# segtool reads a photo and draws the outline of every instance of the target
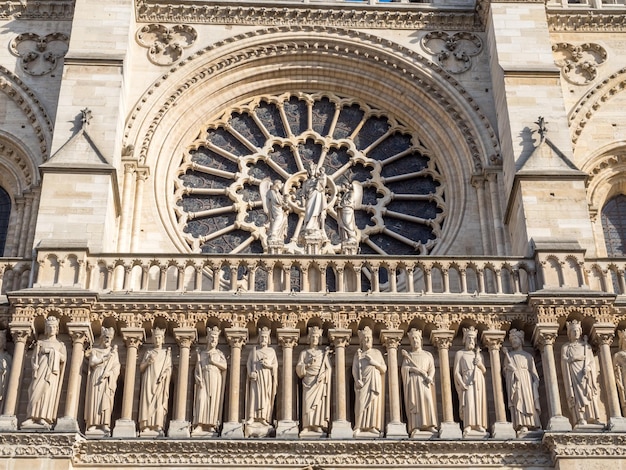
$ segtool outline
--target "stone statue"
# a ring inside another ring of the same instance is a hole
[[[412,352],[402,350],[403,361],[401,367],[401,372],[404,385],[404,394],[406,410],[408,421],[408,429],[411,437],[415,437],[422,431],[433,433],[437,432],[436,398],[434,385],[435,369],[433,356],[429,352],[422,350],[422,331],[414,328],[408,332]]]
[[[12,358],[6,350],[7,336],[7,330],[0,330],[0,409],[4,409],[4,398],[6,395],[7,388],[11,366]]]
[[[282,193],[283,185],[280,180],[275,180],[268,189],[261,188],[264,193],[263,205],[268,216],[269,224],[267,236],[269,242],[284,242],[286,234],[287,224],[288,206]]]
[[[355,205],[356,207],[355,195],[353,183],[348,183],[344,188],[343,193],[336,207],[338,219],[337,220],[339,228],[340,237],[342,242],[357,242],[357,235],[355,215]]]
[[[514,429],[520,434],[526,433],[531,429],[541,429],[540,414],[539,381],[539,376],[532,355],[522,349],[524,341],[524,330],[510,329],[509,338],[512,348],[511,352],[504,348],[504,365],[503,372],[505,376],[508,396],[508,404]]]
[[[563,384],[572,419],[577,426],[583,426],[589,423],[600,425],[598,403],[599,389],[597,381],[598,372],[591,346],[587,342],[587,337],[581,340],[582,326],[578,320],[567,321],[567,333],[569,341],[562,346],[561,353],[561,365],[563,377]]]
[[[619,346],[620,350],[614,355],[614,362],[615,374],[618,392],[622,409],[622,415],[626,416],[626,329],[624,330],[618,330],[619,342]]]
[[[193,428],[192,435],[196,436],[217,435],[219,427],[222,421],[222,413],[227,363],[226,356],[217,348],[220,332],[218,326],[207,330],[207,344],[206,349],[197,353],[197,362],[194,373],[195,387],[193,414]]]
[[[139,427],[142,435],[149,436],[162,436],[168,409],[169,392],[172,369],[171,348],[163,349],[165,338],[165,329],[154,328],[152,332],[154,347],[146,352],[140,364],[141,380],[139,415]]]
[[[305,199],[305,215],[303,225],[305,234],[320,234],[325,237],[325,222],[327,207],[326,187],[327,181],[327,176],[323,167],[318,169],[316,165],[312,164],[307,173],[307,178],[304,183]]]
[[[272,423],[273,408],[278,384],[278,361],[274,349],[270,347],[270,331],[266,326],[259,330],[259,347],[254,347],[247,360],[247,381],[246,414],[247,418],[245,432],[245,436],[262,437],[267,436],[273,428]]]
[[[84,413],[87,432],[99,430],[104,434],[109,436],[111,425],[111,414],[114,404],[114,399],[121,367],[117,350],[117,346],[111,346],[115,333],[114,328],[103,328],[97,345],[85,353],[88,363],[88,373],[86,386],[85,407]]]
[[[309,348],[301,352],[296,367],[296,373],[302,380],[302,435],[313,434],[321,437],[327,435],[329,426],[330,416],[331,384],[332,371],[328,348],[322,350],[319,346],[322,331],[319,327],[315,326],[308,329]]]
[[[459,410],[464,429],[464,436],[474,432],[482,434],[486,433],[487,423],[487,403],[484,360],[477,344],[477,337],[478,331],[473,327],[463,328],[464,348],[456,352],[454,363],[454,380],[459,399]]]
[[[22,428],[35,427],[50,429],[53,422],[56,418],[67,356],[65,345],[57,339],[59,328],[59,320],[55,317],[51,316],[46,319],[44,337],[36,342],[35,349],[32,356],[32,379],[29,389],[29,400],[27,408],[27,418],[22,424]]]
[[[383,376],[387,369],[382,353],[378,350],[372,348],[373,342],[372,331],[368,326],[359,331],[360,347],[353,359],[352,372],[355,384],[355,422],[354,433],[355,437],[362,435],[374,437],[380,437],[383,426],[384,404],[384,385]]]

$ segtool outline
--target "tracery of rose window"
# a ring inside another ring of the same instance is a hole
[[[260,96],[242,103],[204,127],[182,157],[175,179],[175,213],[181,235],[193,251],[207,253],[268,253],[428,254],[439,240],[446,212],[443,179],[436,165],[436,158],[423,144],[415,133],[389,114],[361,102],[327,93],[288,93],[278,96]]]

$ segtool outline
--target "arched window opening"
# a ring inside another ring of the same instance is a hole
[[[602,210],[601,217],[603,232],[608,256],[613,257],[624,256],[626,253],[626,195],[618,195],[607,202]]]
[[[11,210],[11,199],[8,193],[4,189],[0,187],[0,254],[4,255],[5,244],[6,246],[7,235]]]

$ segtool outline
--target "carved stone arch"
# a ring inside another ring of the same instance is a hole
[[[183,60],[158,79],[138,102],[134,112],[127,121],[124,145],[133,147],[138,160],[154,167],[154,189],[161,218],[171,239],[182,252],[191,249],[181,240],[169,196],[172,192],[173,176],[176,170],[171,156],[182,154],[185,143],[191,142],[210,118],[214,121],[228,109],[233,109],[243,100],[266,94],[272,95],[290,90],[331,91],[342,96],[353,97],[382,109],[389,109],[408,126],[419,130],[427,148],[436,148],[443,158],[437,160],[450,190],[447,224],[443,232],[442,243],[434,249],[444,253],[453,243],[463,219],[464,208],[470,198],[466,183],[472,174],[488,166],[499,166],[500,154],[496,134],[478,105],[451,75],[415,52],[377,37],[353,31],[319,27],[303,29],[284,27],[252,32],[228,39],[198,52]],[[321,34],[326,40],[318,41]]]
[[[21,125],[24,121],[29,123],[28,132],[25,131],[23,141],[37,143],[37,144],[30,147],[27,154],[33,157],[33,164],[37,166],[47,160],[50,156],[50,148],[52,140],[53,122],[34,92],[14,74],[4,67],[0,66],[0,91],[21,110],[24,116],[19,116]]]
[[[587,201],[590,212],[596,247],[596,252],[599,257],[607,257],[607,251],[600,213],[608,201],[619,195],[626,195],[626,143],[618,142],[601,148],[595,154],[590,156],[586,164],[582,168],[589,176],[587,183]]]

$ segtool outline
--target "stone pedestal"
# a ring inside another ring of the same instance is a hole
[[[505,440],[513,439],[518,436],[513,428],[512,423],[508,422],[495,422],[492,427],[492,436],[494,439]]]
[[[439,434],[439,438],[442,439],[453,440],[462,439],[463,435],[459,423],[453,422],[442,422],[440,427]]]
[[[63,417],[56,420],[58,421],[54,427],[54,431],[59,432],[65,432],[72,433],[80,431],[77,420],[71,417]]]
[[[554,416],[550,418],[546,430],[553,432],[568,432],[572,430],[572,427],[569,419],[564,416]]]
[[[622,417],[611,417],[609,420],[607,427],[607,430],[611,432],[626,432],[626,418]]]
[[[169,424],[168,433],[168,437],[176,439],[185,439],[191,437],[190,428],[190,422],[183,420],[172,420]]]
[[[409,437],[407,431],[406,424],[400,422],[396,423],[391,422],[387,424],[386,429],[385,437],[389,438],[398,439],[405,439]]]
[[[225,439],[243,439],[244,437],[243,424],[236,422],[226,422],[223,426],[221,437]]]
[[[17,431],[18,425],[17,417],[13,415],[2,415],[0,418],[0,432],[8,432]]]
[[[133,419],[118,419],[115,424],[113,431],[113,438],[136,438],[137,436],[136,425]]]
[[[353,439],[353,432],[350,421],[344,421],[334,420],[331,427],[330,438],[333,439]]]
[[[298,438],[299,431],[298,422],[296,421],[290,421],[282,420],[278,422],[276,430],[276,439],[294,439]]]

